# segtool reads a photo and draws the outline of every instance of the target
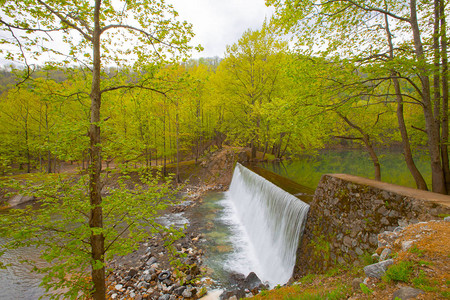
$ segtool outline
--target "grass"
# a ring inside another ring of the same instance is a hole
[[[393,265],[389,267],[383,277],[383,280],[387,282],[396,281],[406,282],[406,283],[410,281],[411,274],[413,273],[414,269],[414,264],[410,261],[401,261],[397,264]]]
[[[288,296],[283,299],[285,300],[320,300],[324,299],[333,300],[347,299],[348,294],[349,290],[349,287],[345,285],[340,285],[336,287],[335,287],[331,290],[326,291],[308,292],[304,292],[294,296]]]

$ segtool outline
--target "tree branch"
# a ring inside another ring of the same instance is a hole
[[[74,23],[70,21],[60,13],[51,8],[50,6],[41,0],[37,0],[37,1],[53,14],[59,18],[63,23],[76,30],[81,34],[83,35],[85,39],[92,42],[93,41],[93,37],[85,32],[78,26]]]

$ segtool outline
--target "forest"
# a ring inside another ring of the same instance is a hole
[[[326,2],[266,0],[276,11],[258,30],[247,30],[236,43],[228,46],[223,57],[189,59],[194,47],[188,44],[194,33],[189,23],[179,20],[173,7],[158,1],[122,1],[120,7],[109,1],[29,1],[2,1],[0,25],[3,34],[1,54],[7,59],[23,62],[21,66],[4,64],[0,72],[0,175],[22,172],[58,173],[62,162],[78,164],[89,174],[90,228],[101,228],[100,192],[102,164],[138,168],[161,166],[165,174],[167,164],[200,159],[206,154],[225,145],[250,147],[252,159],[262,152],[260,159],[295,159],[298,155],[341,145],[360,145],[368,152],[373,163],[375,178],[381,180],[381,170],[376,150],[394,145],[402,148],[405,160],[418,188],[446,194],[450,191],[450,173],[448,155],[448,49],[447,42],[448,0],[400,1],[330,1]],[[428,186],[413,162],[413,154],[419,150],[428,152],[432,171],[432,186]],[[93,229],[91,239],[93,260],[103,261],[102,236]],[[67,53],[51,47],[55,40],[66,45]],[[41,63],[32,63],[48,56],[53,58]]]

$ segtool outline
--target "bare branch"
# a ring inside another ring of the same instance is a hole
[[[120,24],[112,24],[106,26],[101,29],[101,33],[114,28],[122,29],[126,29],[139,32],[140,33],[144,35],[150,40],[154,40],[160,43],[169,47],[175,48],[179,48],[168,43],[164,42],[152,35],[147,32],[146,31],[136,27],[128,25]]]
[[[415,126],[413,125],[411,125],[411,128],[415,129],[422,132],[426,134],[428,134],[426,130]]]
[[[93,39],[93,37],[87,33],[85,32],[78,26],[74,23],[69,20],[60,13],[51,8],[50,6],[41,0],[37,0],[39,4],[40,3],[41,4],[53,14],[59,18],[63,23],[76,30],[81,34],[85,37],[84,38],[88,40],[88,41],[92,41]]]
[[[355,137],[339,136],[333,136],[336,138],[350,140],[362,140],[362,138],[360,137]]]
[[[166,92],[161,91],[153,88],[142,86],[144,85],[120,85],[122,86],[117,86],[106,88],[100,91],[100,93],[104,94],[103,93],[121,89],[143,89],[152,91],[158,93],[162,95],[167,96]]]
[[[321,4],[321,5],[325,5],[327,4],[336,2],[349,3],[354,6],[368,12],[378,12],[382,14],[387,15],[398,20],[399,20],[410,23],[410,19],[399,16],[391,12],[384,9],[378,8],[376,7],[364,6],[352,0],[330,0],[330,1],[322,3]]]

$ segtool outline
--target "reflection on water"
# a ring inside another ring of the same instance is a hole
[[[260,163],[261,167],[291,179],[301,184],[315,189],[322,175],[328,173],[344,173],[374,179],[374,168],[369,156],[364,150],[344,150],[340,151],[332,150],[325,150],[320,152],[315,156],[302,156],[299,160],[293,161],[285,161],[281,163]],[[378,151],[381,168],[382,181],[410,187],[415,187],[415,183],[407,167],[402,153],[398,152]],[[429,161],[425,154],[417,154],[414,158],[415,162],[425,179],[429,187],[431,186],[431,171]]]

